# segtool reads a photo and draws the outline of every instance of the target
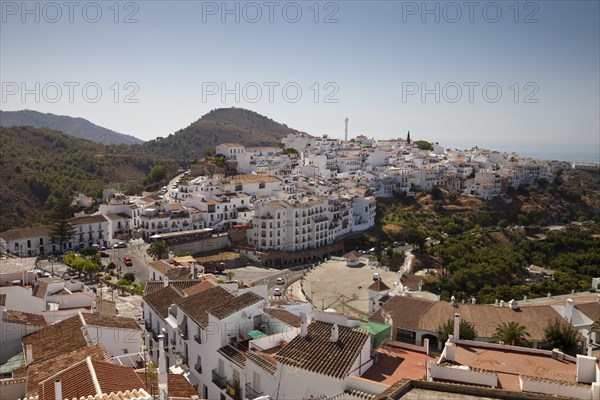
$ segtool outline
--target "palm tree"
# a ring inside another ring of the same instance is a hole
[[[510,321],[512,322],[497,324],[496,331],[492,337],[497,343],[502,342],[508,345],[517,346],[527,346],[527,338],[531,335],[526,331],[526,327],[525,327],[514,321]]]
[[[596,320],[591,326],[591,331],[594,332],[600,332],[600,320]]]

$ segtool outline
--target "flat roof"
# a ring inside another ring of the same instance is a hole
[[[425,352],[413,350],[406,346],[399,347],[385,343],[377,349],[377,362],[362,375],[361,378],[377,382],[390,386],[398,381],[402,379],[408,379],[421,380],[425,378],[427,373],[427,365],[428,361],[435,361],[436,357],[428,356]]]
[[[520,391],[519,376],[523,375],[536,377],[545,379],[565,381],[575,384],[577,382],[576,375],[576,363],[565,359],[561,360],[555,359],[548,355],[529,352],[521,352],[511,346],[504,349],[497,349],[457,343],[455,357],[455,361],[463,365],[496,372],[498,377],[500,387],[512,391]]]

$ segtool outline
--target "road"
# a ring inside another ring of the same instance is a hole
[[[109,264],[107,263],[114,262],[117,267],[116,272],[120,278],[124,273],[133,272],[136,279],[134,283],[144,283],[148,281],[148,272],[147,263],[151,261],[151,257],[147,255],[148,244],[145,243],[140,239],[130,241],[127,247],[115,249],[111,248],[104,250],[105,253],[109,254],[110,257],[102,258],[104,266]],[[124,256],[130,256],[133,266],[125,266],[124,261]]]
[[[166,201],[170,202],[172,203],[177,201],[176,197],[179,191],[178,189],[173,187],[178,183],[178,182],[188,171],[182,173],[177,175],[169,181],[168,185],[167,186],[167,193],[165,196]]]

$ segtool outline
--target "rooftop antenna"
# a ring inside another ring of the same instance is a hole
[[[347,116],[345,119],[345,141],[349,140],[348,139],[348,125],[349,119]]]

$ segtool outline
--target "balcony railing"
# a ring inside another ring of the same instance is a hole
[[[259,392],[254,389],[250,384],[251,383],[247,383],[246,386],[246,398],[249,399],[254,399],[262,396],[263,394],[263,392]]]
[[[226,378],[218,373],[217,369],[213,369],[212,372],[212,382],[216,384],[220,389],[225,389],[226,387]]]

